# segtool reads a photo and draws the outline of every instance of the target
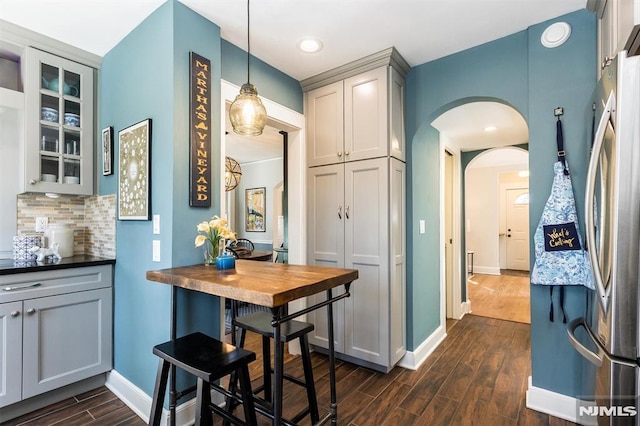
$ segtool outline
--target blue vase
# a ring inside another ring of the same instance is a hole
[[[226,270],[235,268],[235,257],[230,253],[225,251],[222,255],[216,257],[215,262],[216,268],[219,270]]]

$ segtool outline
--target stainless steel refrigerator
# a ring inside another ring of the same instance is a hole
[[[596,128],[587,177],[585,200],[585,220],[586,238],[595,284],[594,315],[590,318],[578,318],[568,325],[569,339],[578,352],[596,366],[595,391],[592,403],[577,408],[577,416],[580,423],[606,425],[640,425],[638,398],[640,391],[639,363],[640,355],[640,321],[638,305],[640,301],[640,62],[639,56],[627,58],[624,50],[604,69],[595,94]],[[575,335],[579,327],[584,327],[583,342]]]

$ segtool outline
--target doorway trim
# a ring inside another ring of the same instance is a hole
[[[440,259],[445,259],[445,240],[446,236],[445,227],[445,164],[447,152],[452,155],[452,211],[453,211],[451,256],[452,280],[452,290],[448,291],[446,283],[446,267],[445,262],[440,262],[440,325],[446,324],[446,313],[447,297],[452,299],[452,317],[459,320],[469,311],[467,302],[461,301],[461,289],[463,284],[461,280],[461,266],[460,245],[461,237],[460,233],[461,227],[461,191],[460,150],[440,135],[439,149],[440,153],[440,202]]]
[[[304,115],[268,99],[260,97],[267,111],[267,124],[288,132],[288,207],[288,262],[292,264],[306,264],[306,190],[306,163],[305,120]],[[221,79],[221,123],[225,122],[227,108],[239,93],[240,87]],[[220,124],[220,156],[219,161],[220,169],[220,211],[224,213],[226,200],[223,174],[225,169],[225,126]],[[306,307],[306,302],[302,300],[291,302],[289,306],[292,312]],[[221,318],[220,322],[221,328],[220,335],[224,337],[225,309],[220,309]],[[294,345],[289,349],[293,353],[299,353],[299,349]]]

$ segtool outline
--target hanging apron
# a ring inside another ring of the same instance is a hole
[[[540,285],[548,285],[550,289],[550,321],[553,321],[553,286],[560,286],[560,306],[563,317],[563,322],[567,322],[564,310],[564,286],[573,285],[583,285],[593,290],[594,286],[588,254],[585,250],[579,230],[577,213],[570,175],[563,147],[563,140],[561,123],[558,118],[557,127],[558,161],[554,165],[554,179],[550,195],[545,206],[534,236],[535,260],[530,283]]]

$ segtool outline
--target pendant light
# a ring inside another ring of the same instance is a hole
[[[266,110],[261,100],[259,99],[256,87],[250,83],[250,74],[249,70],[250,54],[250,27],[249,0],[247,0],[247,83],[243,84],[238,95],[230,106],[229,116],[234,132],[241,135],[250,136],[256,136],[261,135],[266,124],[267,115]]]
[[[234,159],[230,157],[226,156],[225,159],[225,191],[227,192],[232,190],[236,188],[240,182],[242,175],[241,167],[238,162]]]

